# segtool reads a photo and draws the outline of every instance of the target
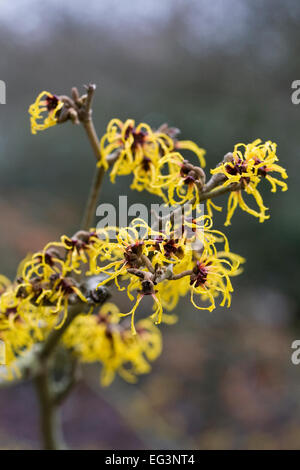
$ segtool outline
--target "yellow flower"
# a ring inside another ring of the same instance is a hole
[[[186,140],[179,140],[175,142],[174,150],[188,150],[195,154],[198,157],[201,167],[205,169],[206,163],[204,156],[206,152],[205,150],[201,148],[196,144],[192,141]]]
[[[215,246],[205,243],[203,250],[197,250],[187,249],[182,259],[173,265],[173,276],[165,280],[156,286],[163,308],[169,310],[173,310],[176,306],[180,298],[186,296],[190,291],[191,295],[191,300],[195,308],[212,311],[215,307],[214,298],[223,293],[223,300],[219,305],[224,306],[226,300],[230,302],[232,287],[229,277],[237,275],[241,273],[240,265],[245,261],[242,257],[229,251],[217,251]],[[204,305],[200,307],[194,303],[194,294],[199,294]],[[208,298],[212,302],[208,305],[204,304]]]
[[[63,243],[57,242],[52,242],[47,245],[42,252],[35,254],[24,263],[22,270],[22,275],[18,280],[18,284],[15,289],[15,294],[19,301],[20,305],[29,301],[38,306],[46,306],[50,309],[44,309],[45,313],[58,316],[60,319],[55,328],[59,328],[64,322],[67,317],[69,301],[70,297],[74,299],[78,298],[83,302],[87,302],[87,300],[81,291],[75,279],[70,274],[70,268],[56,250],[55,248],[59,248],[63,247]],[[63,310],[63,315],[60,314]]]
[[[103,165],[106,170],[109,165],[108,160],[113,156],[113,165],[110,177],[113,183],[117,175],[127,175],[133,173],[133,181],[130,187],[139,191],[146,190],[161,197],[165,198],[161,188],[156,184],[160,167],[159,163],[161,158],[172,151],[176,148],[188,149],[196,154],[204,167],[205,162],[204,157],[204,150],[199,148],[196,144],[190,141],[178,141],[174,139],[161,129],[156,130],[152,130],[149,125],[142,123],[136,126],[134,120],[128,119],[124,123],[118,119],[112,119],[108,125],[107,131],[102,138],[100,143],[101,159],[98,164],[99,166]]]
[[[141,219],[135,219],[129,228],[108,227],[100,230],[80,231],[72,237],[62,236],[60,241],[47,244],[43,250],[27,257],[19,267],[17,281],[12,284],[4,277],[0,275],[0,336],[7,346],[9,364],[12,371],[15,359],[27,351],[37,342],[44,340],[53,328],[60,328],[67,317],[70,302],[90,302],[91,297],[85,298],[86,291],[81,282],[74,280],[91,275],[100,275],[103,279],[98,286],[114,281],[119,291],[125,291],[134,305],[128,313],[122,313],[113,303],[104,304],[97,315],[86,314],[78,315],[64,335],[65,344],[85,362],[101,362],[103,366],[101,382],[108,385],[117,373],[129,381],[135,381],[137,375],[150,371],[149,362],[157,357],[161,349],[161,337],[156,325],[162,322],[173,324],[177,317],[163,312],[173,310],[180,298],[190,291],[192,303],[198,308],[212,310],[215,306],[215,298],[222,293],[221,305],[230,303],[232,288],[229,277],[239,273],[242,258],[230,252],[227,239],[224,234],[212,228],[212,220],[209,216],[201,215],[195,218],[183,218],[167,222],[163,230],[155,231]],[[135,314],[144,296],[150,296],[153,300],[152,312],[147,319],[135,321]],[[193,301],[196,295],[200,296],[203,306]],[[132,317],[130,322],[119,320],[128,316]],[[216,249],[219,243],[222,247],[221,251]],[[111,239],[112,232],[117,239]],[[210,304],[205,306],[208,299]]]
[[[112,381],[117,373],[126,380],[130,382],[135,382],[138,375],[148,373],[151,368],[149,362],[154,360],[160,355],[162,346],[161,334],[158,328],[150,321],[146,319],[139,321],[136,326],[137,333],[134,337],[125,322],[120,323],[119,309],[114,303],[106,303],[99,311],[96,315],[79,315],[64,334],[63,340],[66,346],[72,350],[75,355],[79,357],[81,361],[87,363],[98,362],[102,364],[101,383],[104,386],[108,386]]]
[[[212,300],[222,291],[224,295],[222,306],[225,300],[229,301],[232,288],[228,277],[240,273],[239,265],[244,261],[241,257],[230,252],[227,238],[222,232],[213,229],[211,217],[203,215],[191,220],[181,220],[181,227],[175,226],[171,229],[171,222],[167,223],[163,231],[155,231],[140,219],[134,219],[132,227],[120,228],[116,241],[104,241],[109,247],[110,252],[121,250],[120,258],[110,263],[99,266],[99,272],[106,276],[99,285],[103,285],[114,280],[118,289],[123,292],[126,288],[129,299],[135,303],[128,313],[119,313],[123,317],[131,316],[131,334],[136,335],[135,315],[140,303],[145,296],[151,296],[153,300],[153,312],[151,317],[157,325],[163,321],[169,322],[173,320],[165,316],[164,309],[171,311],[176,305],[180,297],[191,291],[194,305],[194,293],[202,295],[202,301],[207,296]],[[202,285],[199,281],[198,271],[200,259],[208,273],[206,282]],[[210,306],[201,308],[211,310],[216,307],[213,300]],[[139,236],[138,229],[144,228],[143,238]],[[216,245],[220,243],[223,249],[218,250]]]
[[[243,210],[258,218],[261,223],[270,217],[266,213],[267,209],[264,205],[261,195],[257,187],[263,178],[268,180],[271,185],[271,192],[276,192],[277,186],[281,187],[282,191],[287,191],[287,184],[272,175],[273,172],[278,173],[284,180],[288,177],[285,169],[277,164],[278,158],[276,154],[276,144],[269,141],[262,144],[260,138],[247,145],[241,144],[235,145],[231,161],[224,162],[210,172],[213,174],[223,174],[225,180],[222,187],[231,186],[232,191],[229,196],[228,203],[228,210],[225,225],[229,225],[233,214],[237,206]],[[244,200],[242,194],[243,191],[253,196],[258,206],[259,210],[255,210],[249,207]]]
[[[117,151],[117,157],[112,169],[110,176],[112,182],[115,182],[116,175],[127,175],[133,172],[134,176],[133,182],[131,187],[140,191],[146,189],[151,192],[160,195],[160,191],[152,189],[152,185],[156,177],[156,169],[157,163],[161,155],[166,153],[173,148],[173,141],[168,135],[161,132],[153,131],[150,126],[144,123],[135,126],[135,121],[131,119],[126,120],[124,123],[118,119],[112,119],[108,125],[106,134],[102,138],[100,143],[101,157],[99,164],[108,169],[107,157]]]
[[[96,272],[98,274],[100,273],[105,275],[105,279],[98,286],[104,285],[113,280],[114,280],[117,286],[120,290],[124,290],[118,285],[118,277],[126,275],[128,268],[139,268],[143,263],[155,241],[148,237],[151,235],[151,228],[141,219],[135,219],[132,222],[132,226],[124,228],[110,227],[105,229],[106,234],[112,228],[116,236],[116,241],[102,240],[101,249],[112,254],[113,261],[106,265],[102,263],[98,268]],[[102,231],[97,231],[98,236],[101,236]],[[140,234],[139,229],[144,233]]]
[[[57,124],[57,117],[59,112],[63,106],[63,102],[56,96],[46,91],[42,91],[38,96],[35,102],[31,104],[28,111],[30,115],[31,129],[32,134],[36,134],[38,130],[41,131],[53,126]]]
[[[180,153],[176,152],[171,152],[160,159],[158,163],[156,181],[154,184],[155,188],[166,191],[168,195],[164,195],[165,202],[170,205],[183,204],[190,202],[192,203],[192,207],[195,208],[200,203],[199,196],[205,181],[205,176],[202,169],[193,165],[186,161]],[[163,168],[167,166],[167,170],[165,172]]]
[[[5,344],[5,369],[4,376],[8,379],[12,379],[14,375],[19,373],[15,361],[29,350],[36,342],[41,341],[45,338],[46,329],[45,328],[46,324],[40,321],[46,316],[45,309],[49,315],[48,307],[35,306],[29,299],[23,299],[20,303],[20,299],[17,295],[17,285],[5,279],[5,288],[0,291],[0,338]]]
[[[223,296],[219,306],[225,306],[230,307],[231,303],[231,293],[234,291],[229,277],[240,274],[241,270],[240,265],[244,260],[241,256],[228,252],[220,252],[215,255],[210,255],[202,254],[194,266],[193,271],[190,277],[191,301],[196,308],[202,310],[209,310],[210,312],[216,308],[215,301],[214,299],[220,295]],[[200,295],[202,302],[209,301],[209,305],[204,306],[196,304],[194,298],[195,294]]]

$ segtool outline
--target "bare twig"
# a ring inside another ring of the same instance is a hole
[[[70,376],[66,382],[59,390],[55,390],[54,384],[51,384],[50,364],[49,360],[64,333],[76,317],[78,315],[86,310],[86,304],[79,302],[79,303],[69,307],[67,319],[59,330],[53,330],[41,347],[38,353],[39,365],[35,379],[35,383],[37,394],[39,399],[41,414],[41,431],[43,439],[44,448],[50,450],[61,449],[65,447],[63,442],[59,411],[59,406],[68,395],[72,389],[76,381],[76,364],[74,361],[74,367],[71,367],[71,372]],[[107,297],[103,295],[99,304],[104,303]]]
[[[140,256],[141,260],[151,273],[154,274],[155,270],[150,260],[146,255],[143,254]]]
[[[232,191],[236,191],[236,190],[240,189],[239,185],[234,184],[230,184],[232,185],[218,187],[213,189],[210,191],[202,193],[200,197],[200,202],[217,197]]]
[[[178,280],[186,276],[190,276],[193,272],[192,270],[187,270],[177,274],[173,274],[171,278],[169,279],[172,280]]]
[[[227,176],[222,173],[216,173],[211,176],[211,177],[209,181],[205,184],[203,191],[203,193],[207,193],[216,187],[220,185],[225,181],[226,181],[226,177]],[[229,152],[224,156],[223,160],[216,166],[218,167],[224,163],[232,161],[233,157],[233,153]]]
[[[78,111],[79,117],[80,122],[82,122],[93,150],[95,157],[97,161],[101,159],[101,154],[99,144],[99,139],[96,132],[92,117],[92,110],[91,108],[94,95],[96,89],[96,85],[90,84],[86,87],[87,91],[87,94],[85,99],[84,106]]]
[[[59,412],[58,408],[52,399],[51,391],[49,381],[49,372],[46,362],[43,368],[35,379],[35,385],[40,407],[40,427],[43,444],[45,450],[57,450],[65,448],[61,426]]]
[[[98,167],[96,170],[91,188],[83,218],[81,225],[82,229],[86,230],[90,229],[93,223],[94,218],[96,214],[96,209],[99,196],[105,172],[104,167]]]
[[[91,108],[94,95],[96,89],[96,85],[91,84],[87,86],[87,93],[83,109],[79,113],[79,118],[83,125],[97,161],[99,161],[101,157],[99,137],[96,132],[92,117],[92,110]],[[84,229],[89,229],[92,224],[95,215],[97,203],[105,172],[104,167],[102,166],[97,168],[94,177],[83,218],[81,226]],[[73,93],[78,102],[78,93],[76,89],[73,89]]]
[[[70,370],[61,381],[57,384],[53,390],[53,403],[57,406],[62,404],[62,403],[68,396],[78,381],[80,377],[78,364],[78,360],[73,357],[71,361],[71,365]]]

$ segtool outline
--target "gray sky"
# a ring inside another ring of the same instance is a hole
[[[61,19],[60,14],[73,17],[80,22],[98,24],[112,28],[116,28],[116,33],[120,33],[125,31],[134,33],[134,28],[143,29],[145,34],[151,34],[155,28],[163,28],[169,15],[173,14],[178,8],[182,8],[192,36],[201,38],[210,36],[210,38],[226,40],[227,36],[238,35],[246,26],[248,7],[248,1],[234,0],[216,0],[212,2],[208,0],[132,0],[92,0],[86,2],[71,0],[25,0],[0,0],[0,24],[13,29],[16,34],[34,36],[44,34]]]

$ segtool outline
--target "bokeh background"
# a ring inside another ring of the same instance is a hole
[[[231,310],[218,308],[213,314],[196,311],[184,300],[178,306],[179,323],[164,328],[164,351],[150,375],[141,378],[136,386],[116,380],[108,390],[99,388],[97,367],[85,369],[83,381],[64,405],[63,420],[67,443],[76,448],[132,449],[148,448],[253,449],[300,448],[300,368],[291,363],[291,343],[300,337],[299,306],[300,295],[298,275],[300,250],[299,191],[300,158],[299,151],[300,107],[291,103],[291,83],[300,77],[300,3],[296,0],[216,0],[212,2],[201,0],[102,0],[76,1],[0,0],[0,78],[7,84],[7,105],[0,105],[0,250],[1,272],[12,277],[21,258],[64,233],[71,234],[78,228],[94,169],[94,160],[82,129],[69,123],[34,136],[30,134],[27,108],[41,89],[65,95],[74,84],[79,87],[91,81],[98,84],[93,115],[99,135],[112,117],[131,118],[157,126],[164,122],[180,128],[184,139],[192,139],[207,150],[208,165],[213,166],[238,142],[249,142],[258,137],[278,142],[278,153],[289,174],[289,192],[271,194],[268,187],[264,194],[266,204],[271,210],[271,219],[262,224],[248,214],[237,211],[231,227],[223,229],[231,241],[232,250],[248,258],[244,274],[234,280],[235,292]],[[29,383],[13,389],[0,390],[0,448],[39,448],[35,395]],[[114,187],[106,180],[100,201],[117,204],[119,195],[128,194],[130,202],[157,202],[146,194],[128,191],[128,179],[120,177]],[[220,214],[215,221],[222,230],[225,214]]]

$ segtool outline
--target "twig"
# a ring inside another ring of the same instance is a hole
[[[92,227],[93,220],[96,214],[96,209],[100,191],[102,184],[105,172],[104,167],[98,167],[96,170],[88,199],[88,200],[82,221],[81,226],[82,230],[88,230]]]
[[[66,375],[62,381],[57,384],[53,390],[53,403],[57,406],[61,404],[67,397],[70,393],[73,388],[78,381],[80,377],[77,358],[73,357],[71,362],[70,371]]]
[[[215,188],[210,191],[202,193],[200,196],[200,202],[201,202],[208,199],[212,199],[219,196],[229,192],[238,190],[239,188],[235,183],[233,186],[231,185],[219,187]]]
[[[225,175],[220,173],[215,173],[217,174],[213,174],[209,180],[205,185],[203,189],[204,194],[205,193],[210,191],[215,188],[215,187],[221,185],[225,180],[226,182],[226,177]]]
[[[83,313],[87,305],[81,302],[69,307],[67,318],[61,328],[52,331],[46,340],[42,345],[38,355],[40,367],[36,376],[35,381],[36,391],[39,399],[40,407],[41,432],[43,438],[44,448],[50,450],[61,449],[65,447],[63,442],[59,411],[59,406],[71,391],[76,381],[75,368],[71,368],[70,378],[62,388],[55,393],[55,388],[50,381],[51,376],[50,372],[50,364],[49,360],[64,333],[79,313]],[[99,304],[105,303],[107,296],[103,295]]]
[[[210,191],[215,188],[215,187],[221,185],[225,180],[226,182],[226,177],[227,176],[222,173],[216,173],[211,176],[211,177],[209,181],[205,184],[203,192],[206,193]],[[223,160],[216,166],[218,167],[224,163],[232,161],[233,157],[233,153],[229,152],[223,157]]]
[[[107,291],[88,296],[88,303],[79,302],[73,305],[69,306],[67,318],[61,328],[53,330],[43,343],[37,344],[14,363],[16,372],[12,380],[6,380],[5,384],[12,385],[26,378],[33,378],[40,405],[40,412],[41,432],[45,449],[51,450],[64,448],[59,412],[59,406],[68,395],[76,381],[76,362],[72,363],[69,376],[66,380],[60,383],[58,388],[54,386],[52,373],[55,369],[55,364],[52,360],[55,355],[55,351],[63,335],[78,314],[84,313],[91,303],[101,305],[108,297]],[[93,123],[91,106],[96,86],[91,84],[87,87],[87,94],[80,97],[76,88],[71,91],[73,99],[63,96],[65,114],[61,113],[60,123],[70,118],[76,124],[81,122],[85,130],[97,162],[101,157],[99,140]],[[88,229],[92,222],[104,174],[104,167],[96,168],[96,170],[83,221],[83,228]],[[111,161],[115,161],[118,155],[114,154]],[[4,383],[0,377],[0,387]],[[89,294],[93,293],[89,289]]]
[[[84,127],[93,150],[96,160],[99,161],[101,157],[101,155],[99,143],[99,139],[96,132],[92,117],[92,111],[91,107],[94,95],[96,89],[96,85],[90,83],[87,87],[87,93],[85,103],[83,107],[79,112],[79,119],[82,123]]]
[[[91,114],[90,113],[86,119],[86,120],[82,121],[84,127],[91,145],[94,152],[95,157],[98,162],[101,156],[99,144],[99,140],[94,126]]]
[[[182,272],[177,274],[173,274],[171,278],[170,276],[170,280],[178,280],[186,276],[190,276],[193,272],[193,270],[186,270]]]
[[[41,410],[41,428],[45,449],[58,449],[63,447],[62,440],[62,434],[59,421],[58,410],[58,406],[69,393],[74,385],[75,376],[63,387],[59,393],[52,395],[49,380],[48,359],[51,355],[58,344],[62,336],[77,315],[84,311],[84,305],[79,303],[69,308],[67,319],[60,329],[53,330],[41,347],[39,354],[39,360],[43,367],[41,371],[37,376],[35,381],[37,393],[39,398]],[[80,98],[77,89],[72,89],[72,94],[76,108],[76,116],[83,125],[97,161],[101,159],[100,144],[92,118],[92,113],[91,106],[96,86],[91,84],[87,87],[87,95]],[[105,171],[103,167],[98,167],[95,172],[93,181],[83,219],[81,228],[85,230],[89,229],[93,221],[95,215],[97,202],[99,195]]]
[[[87,94],[84,109],[79,114],[79,118],[82,123],[87,135],[97,161],[99,161],[101,157],[99,137],[96,132],[92,117],[92,113],[91,106],[96,87],[96,85],[90,84],[87,88]],[[102,166],[96,169],[86,207],[82,221],[81,228],[88,230],[92,224],[95,215],[97,203],[105,172],[104,167]]]
[[[144,264],[152,274],[154,274],[155,270],[150,260],[146,255],[142,254],[140,257],[142,261]]]
[[[40,427],[44,449],[47,450],[57,450],[65,448],[62,431],[59,412],[58,408],[52,399],[49,381],[49,372],[46,362],[44,367],[40,372],[35,379],[35,386],[40,407]]]

